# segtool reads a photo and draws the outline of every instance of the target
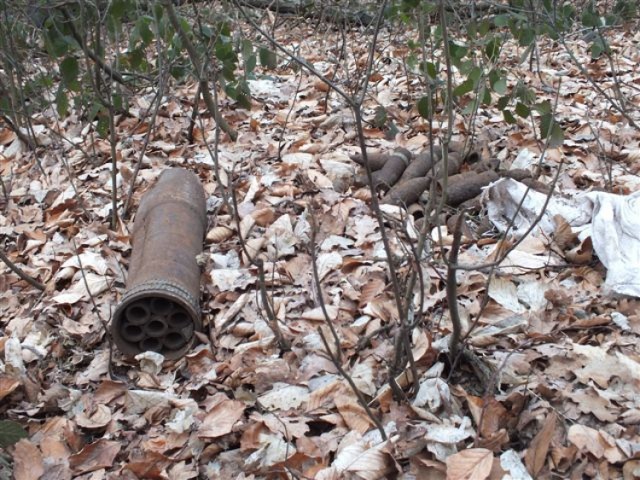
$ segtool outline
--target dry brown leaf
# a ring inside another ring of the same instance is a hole
[[[357,399],[353,396],[346,394],[341,394],[336,396],[334,400],[337,408],[340,414],[349,428],[363,434],[369,430],[373,424],[373,422],[366,412],[364,408],[358,404]]]
[[[362,287],[361,291],[361,295],[359,300],[359,304],[360,308],[364,307],[368,303],[383,292],[385,287],[386,283],[383,278],[377,276],[373,277],[373,276],[368,279],[366,284]]]
[[[120,442],[101,439],[84,447],[80,452],[69,457],[69,465],[75,474],[79,474],[91,472],[103,468],[107,468],[113,466],[115,457],[119,453],[122,446]]]
[[[556,227],[553,236],[553,238],[556,243],[563,251],[569,248],[574,246],[577,240],[577,235],[573,232],[571,227],[569,223],[560,215],[556,215],[553,217]]]
[[[13,451],[14,469],[14,480],[36,480],[40,478],[44,472],[43,458],[39,448],[27,439],[21,439],[15,446]]]
[[[311,393],[307,402],[306,412],[311,412],[319,408],[332,399],[335,394],[343,389],[344,387],[341,381],[337,380],[319,387]]]
[[[141,454],[134,455],[130,462],[124,465],[124,469],[128,470],[134,474],[138,478],[147,478],[152,479],[157,478],[161,478],[162,472],[171,462],[167,457],[154,451],[146,451]]]
[[[0,400],[10,394],[18,388],[21,384],[20,380],[14,377],[7,375],[0,375]]]
[[[471,448],[449,456],[446,460],[447,470],[447,480],[483,480],[488,478],[491,472],[493,464],[493,454],[490,450],[479,448]]]
[[[544,465],[545,461],[555,429],[557,422],[557,416],[555,412],[551,412],[547,417],[541,430],[536,435],[529,446],[525,458],[525,464],[528,470],[535,478],[539,473]]]
[[[578,449],[589,453],[597,459],[606,458],[611,464],[623,460],[623,455],[617,447],[613,438],[605,432],[601,431],[582,425],[574,424],[569,429],[567,436],[570,442],[574,444]]]
[[[622,471],[624,480],[636,480],[640,479],[640,460],[632,460],[625,462]]]
[[[250,214],[254,219],[256,224],[261,227],[267,227],[275,221],[276,217],[276,211],[272,208],[264,208],[262,209],[255,210]]]
[[[198,432],[198,436],[202,438],[216,438],[227,434],[231,432],[235,423],[244,415],[245,404],[237,400],[224,400],[213,407],[203,420]]]
[[[386,452],[387,444],[383,443],[372,448],[368,448],[359,442],[347,446],[341,450],[333,464],[333,467],[340,472],[350,472],[356,474],[358,478],[365,480],[377,480],[389,478],[387,475],[394,470],[389,454]]]
[[[90,430],[103,428],[108,425],[112,418],[111,411],[107,405],[97,405],[94,411],[90,413],[84,412],[80,413],[76,418],[76,422],[79,426]]]
[[[213,243],[220,243],[226,240],[231,237],[234,233],[233,229],[223,226],[218,226],[211,229],[206,235],[206,241]]]
[[[569,261],[577,265],[586,265],[591,263],[593,258],[593,246],[591,237],[587,237],[584,241],[574,248],[570,250],[565,252],[565,258]]]

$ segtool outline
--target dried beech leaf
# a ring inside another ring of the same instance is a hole
[[[213,228],[207,233],[206,238],[207,241],[213,243],[221,243],[229,238],[234,234],[233,230],[227,227],[222,226],[218,226]]]
[[[529,447],[525,456],[525,463],[529,471],[534,477],[538,475],[544,465],[546,457],[549,451],[550,443],[554,433],[557,422],[557,416],[555,412],[551,412],[547,417],[541,430],[536,434]]]
[[[471,448],[449,456],[446,460],[447,470],[447,480],[483,480],[489,477],[493,463],[493,453],[489,450],[481,448]]]

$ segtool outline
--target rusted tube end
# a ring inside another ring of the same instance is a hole
[[[161,353],[168,359],[175,359],[184,355],[192,347],[196,332],[202,329],[199,301],[200,270],[195,257],[202,251],[202,243],[207,222],[205,194],[197,176],[186,170],[175,168],[163,172],[156,186],[144,196],[138,211],[133,230],[133,246],[126,291],[114,314],[111,329],[113,340],[124,355],[133,356],[145,351],[155,351]]]
[[[177,285],[167,282],[156,281],[142,284],[127,292],[115,312],[112,327],[112,333],[114,341],[125,355],[133,356],[145,351],[155,351],[161,353],[168,359],[175,359],[184,355],[193,344],[195,332],[200,331],[202,327],[199,308],[197,300]]]

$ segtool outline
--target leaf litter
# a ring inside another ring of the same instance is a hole
[[[47,116],[37,113],[36,135],[48,149],[37,152],[49,178],[33,167],[33,154],[6,128],[0,129],[0,168],[3,178],[12,175],[11,191],[0,214],[0,227],[8,257],[47,285],[42,297],[1,264],[0,377],[1,415],[23,424],[29,435],[10,448],[15,478],[280,478],[355,479],[640,478],[639,395],[640,384],[638,299],[604,294],[606,270],[561,210],[545,219],[546,232],[517,245],[491,279],[486,270],[458,273],[458,290],[463,322],[468,329],[487,293],[487,303],[468,341],[490,369],[492,385],[478,385],[468,365],[451,377],[441,361],[451,327],[446,301],[443,258],[435,251],[424,271],[424,301],[414,292],[414,314],[423,317],[411,333],[418,389],[409,401],[397,402],[390,393],[388,365],[394,354],[393,333],[397,320],[378,224],[369,208],[369,192],[349,185],[357,169],[347,156],[357,150],[352,117],[345,105],[314,78],[283,67],[274,76],[252,80],[253,111],[242,111],[221,93],[221,108],[241,134],[235,144],[224,138],[219,148],[225,186],[241,171],[238,187],[240,226],[228,210],[211,207],[212,226],[204,243],[202,303],[206,327],[192,351],[174,363],[144,356],[131,363],[113,351],[114,380],[109,377],[110,349],[103,330],[122,292],[131,247],[128,223],[108,231],[110,179],[109,143],[90,134],[91,124],[65,124],[75,144],[97,149],[99,160],[92,164],[46,133]],[[568,61],[557,55],[559,46],[543,43],[541,75],[552,79],[566,61],[557,112],[570,123],[563,146],[547,152],[544,162],[551,172],[564,163],[558,182],[561,193],[602,189],[611,177],[617,190],[637,192],[638,133],[621,130],[620,121]],[[143,162],[133,205],[167,165],[185,166],[198,173],[215,206],[221,203],[210,155],[203,146],[188,146],[182,132],[189,112],[179,100],[193,98],[196,85],[179,85],[162,106],[173,113],[158,118],[158,127]],[[372,117],[379,103],[393,112],[399,133],[389,141],[380,129],[366,127],[370,146],[387,151],[399,145],[416,151],[427,145],[428,136],[411,128],[420,121],[404,91],[404,71],[398,58],[376,64],[376,98],[366,99],[364,114]],[[508,168],[532,168],[540,159],[540,149],[529,126],[508,127],[490,108],[482,107],[476,126],[491,152]],[[328,358],[317,328],[327,329],[311,275],[308,215],[316,216],[319,278],[325,307],[340,339],[343,366],[385,429],[385,441],[347,382]],[[239,243],[238,227],[252,257],[263,259],[272,307],[285,336],[293,341],[291,351],[279,351],[257,292],[258,274]],[[131,174],[144,136],[130,133],[128,119],[118,125],[119,189]],[[477,264],[497,258],[504,246],[494,233],[467,243],[460,254],[460,263]],[[320,42],[306,25],[298,25],[284,38],[306,38],[299,46],[306,58],[320,66]],[[636,83],[640,76],[628,33],[611,39],[625,53],[626,79]],[[514,58],[510,68],[529,80],[541,98],[552,98],[530,71],[517,64],[517,46],[504,45]],[[611,175],[603,171],[588,120],[598,123],[599,140],[613,159]],[[406,239],[392,234],[391,248],[403,271],[407,269]],[[59,157],[67,155],[80,193],[76,195]],[[452,235],[444,225],[431,237],[448,249]],[[357,32],[349,32],[354,58],[365,54]],[[213,141],[214,124],[206,117],[200,137]],[[131,116],[142,114],[146,98],[132,98]],[[396,381],[407,389],[413,381],[409,370],[397,373]],[[604,60],[590,61],[589,68],[601,68]],[[607,74],[602,69],[592,72],[603,82]],[[544,173],[541,180],[550,184],[553,173]]]

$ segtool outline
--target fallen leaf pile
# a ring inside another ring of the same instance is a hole
[[[71,116],[58,122],[49,110],[33,115],[34,130],[43,148],[33,152],[0,123],[0,169],[8,195],[0,197],[0,247],[15,264],[47,286],[41,294],[0,263],[0,416],[23,425],[29,435],[4,450],[15,479],[190,478],[254,479],[271,478],[361,479],[640,478],[640,364],[638,300],[609,297],[602,292],[605,270],[585,241],[560,217],[553,237],[528,237],[495,269],[457,271],[459,310],[468,345],[482,365],[464,360],[453,370],[445,352],[452,327],[446,300],[446,262],[453,235],[445,220],[430,233],[412,300],[415,325],[409,333],[415,369],[394,373],[407,398],[395,399],[389,384],[399,320],[381,236],[368,187],[353,183],[362,168],[348,157],[359,152],[352,112],[323,82],[283,61],[276,70],[249,80],[253,109],[245,110],[220,93],[220,112],[239,133],[236,143],[221,135],[217,179],[210,147],[215,143],[215,124],[207,115],[195,129],[196,144],[185,141],[196,83],[174,85],[163,101],[136,183],[132,212],[165,167],[181,166],[197,173],[208,196],[209,227],[201,257],[204,330],[187,356],[171,363],[150,353],[128,360],[110,348],[104,331],[124,289],[130,246],[130,219],[110,230],[110,147],[83,118]],[[640,135],[608,103],[555,43],[542,41],[539,46],[539,73],[518,62],[523,50],[515,42],[504,45],[511,85],[522,79],[542,99],[558,102],[556,115],[565,130],[565,144],[540,156],[543,146],[528,121],[507,125],[495,107],[481,106],[474,124],[476,144],[500,162],[500,169],[526,169],[548,186],[561,167],[556,187],[560,193],[601,189],[628,194],[639,190]],[[365,124],[366,143],[373,152],[404,148],[414,155],[429,148],[429,134],[414,105],[423,90],[416,76],[406,76],[402,38],[384,29],[362,115],[369,123],[381,105],[400,131],[391,139],[370,123]],[[336,66],[326,54],[342,43],[340,31],[321,33],[303,23],[277,27],[277,40],[339,83],[362,71],[367,55],[364,31],[347,31],[347,63]],[[123,203],[149,126],[144,116],[154,95],[142,93],[130,99],[129,114],[117,117],[118,190]],[[415,265],[409,245],[415,245],[422,209],[383,205],[390,245],[400,279],[407,279]],[[469,219],[458,263],[480,265],[499,258],[511,241],[483,223],[482,212]],[[639,32],[612,29],[609,40],[615,52],[618,87],[627,98],[637,99],[640,71]],[[611,91],[614,81],[607,59],[590,60],[586,44],[578,39],[570,44],[600,88]],[[262,260],[268,302],[291,349],[280,350],[265,310],[256,259]],[[352,379],[350,385],[327,354],[323,336],[336,358],[336,347],[325,314],[338,335],[342,370]],[[453,140],[463,142],[471,136],[467,119],[456,115]],[[447,118],[437,113],[433,135],[444,135]],[[476,369],[489,371],[489,384],[480,384]],[[315,285],[312,272],[312,248],[321,284]],[[237,204],[238,218],[233,215],[230,188]]]

